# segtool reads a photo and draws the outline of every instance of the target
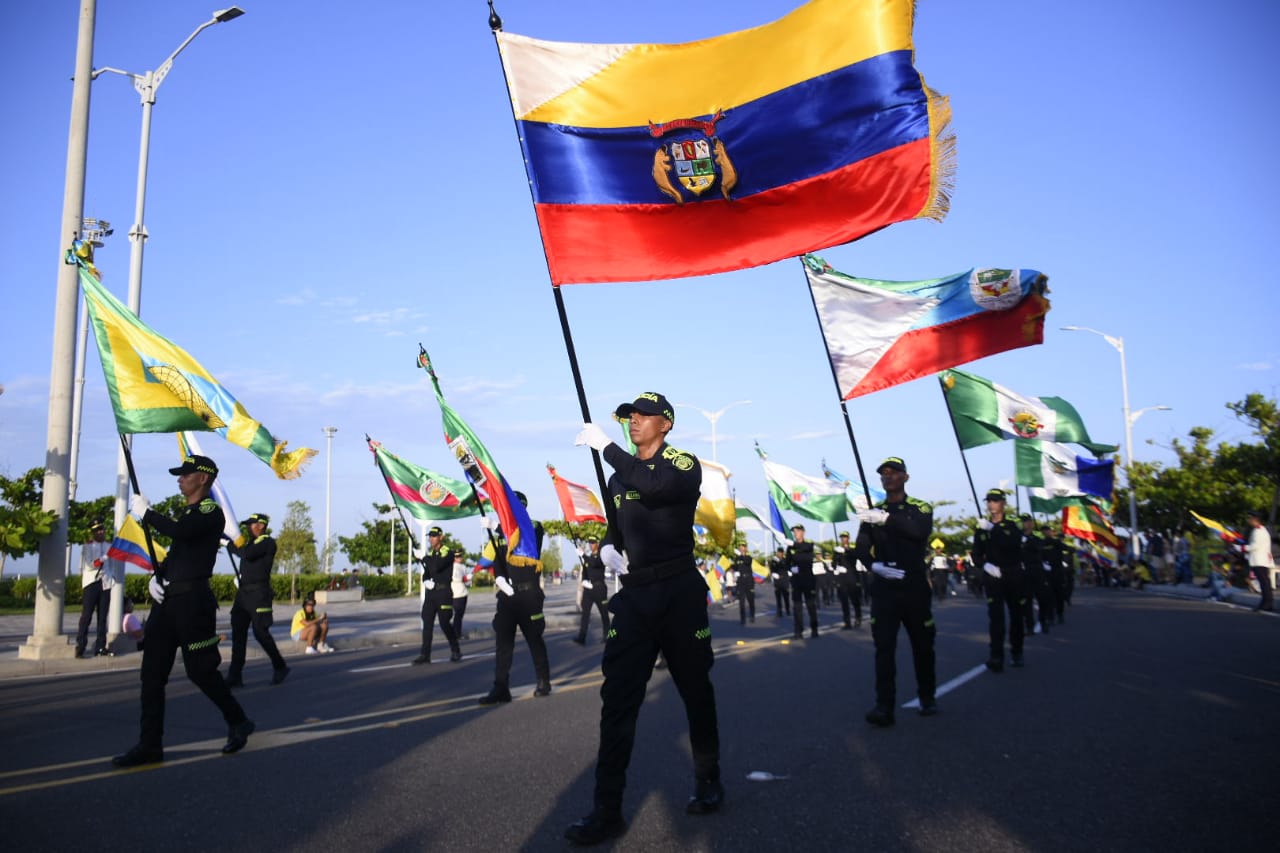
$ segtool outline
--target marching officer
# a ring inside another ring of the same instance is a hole
[[[810,638],[818,638],[817,594],[816,581],[813,570],[814,554],[814,544],[805,540],[805,527],[801,524],[796,524],[792,528],[794,542],[785,551],[785,559],[790,572],[794,610],[794,639],[803,639],[803,617],[801,608],[802,604],[808,612],[810,624]]]
[[[1028,633],[1048,633],[1053,616],[1047,572],[1048,568],[1044,554],[1044,541],[1036,529],[1034,518],[1029,514],[1023,514],[1021,518],[1022,528],[1022,562],[1027,585],[1027,602],[1025,609],[1028,619]],[[1037,622],[1036,613],[1037,606],[1039,611]]]
[[[775,597],[775,617],[791,616],[790,589],[790,576],[785,557],[785,550],[779,546],[770,562],[771,578],[774,587]]]
[[[1006,630],[1006,608],[1008,613],[1008,635],[1012,666],[1023,667],[1024,613],[1026,594],[1021,552],[1022,536],[1017,524],[1005,516],[1006,498],[1004,490],[996,488],[988,491],[985,497],[989,518],[980,520],[973,542],[973,571],[983,571],[983,585],[988,605],[990,653],[985,666],[993,672],[1002,672],[1004,663],[1004,645]]]
[[[428,531],[426,552],[420,559],[422,570],[421,612],[422,624],[422,643],[419,656],[411,662],[415,665],[430,664],[434,629],[437,619],[451,650],[450,661],[456,662],[462,660],[462,652],[453,625],[453,598],[452,587],[454,556],[453,550],[443,543],[443,530],[435,525]]]
[[[565,836],[575,844],[596,844],[621,834],[627,828],[620,809],[638,716],[655,661],[661,652],[686,709],[696,785],[685,812],[694,816],[718,811],[725,796],[720,777],[718,721],[710,673],[714,660],[707,606],[707,586],[696,565],[692,527],[703,473],[698,459],[665,443],[674,421],[673,408],[662,394],[645,393],[614,411],[617,418],[626,418],[635,456],[616,445],[598,425],[586,424],[574,443],[591,445],[615,471],[608,481],[608,498],[615,509],[601,553],[607,565],[622,574],[622,589],[612,598],[613,627],[604,652],[600,741],[596,768],[593,812],[567,828]]]
[[[245,520],[246,536],[228,545],[228,551],[240,558],[239,585],[231,610],[232,642],[232,655],[226,678],[228,687],[243,686],[242,674],[247,648],[247,637],[251,626],[255,638],[266,653],[273,666],[272,685],[278,685],[284,681],[290,671],[271,634],[273,594],[271,575],[277,548],[276,540],[268,534],[269,516],[257,512]]]
[[[857,570],[857,561],[850,543],[850,534],[846,531],[839,534],[839,545],[834,547],[833,572],[835,578],[836,590],[841,606],[843,618],[843,631],[861,627],[862,621],[862,597],[861,582]],[[850,602],[853,606],[854,622],[850,622]]]
[[[755,622],[755,584],[752,566],[752,559],[748,552],[748,545],[744,543],[739,545],[739,552],[733,560],[733,570],[736,576],[736,593],[738,600],[740,619],[740,624],[745,625],[749,617],[751,623]]]
[[[931,593],[926,556],[932,528],[932,505],[907,495],[904,487],[909,478],[905,462],[899,457],[888,457],[876,468],[887,497],[871,509],[858,511],[860,523],[855,549],[855,558],[871,566],[873,591],[871,607],[872,633],[875,645],[876,698],[874,707],[866,714],[867,723],[885,728],[894,724],[896,681],[896,647],[899,628],[905,627],[911,645],[921,716],[937,714],[934,641],[936,630],[931,611]]]
[[[493,546],[496,593],[496,612],[492,623],[495,633],[495,681],[491,691],[479,699],[479,704],[487,706],[510,702],[509,677],[514,655],[515,631],[519,628],[530,648],[537,682],[534,693],[535,697],[545,697],[551,693],[549,661],[544,637],[545,623],[543,608],[545,596],[540,584],[540,565],[515,565],[508,557],[508,544],[499,537]],[[538,553],[542,550],[544,530],[540,523],[534,522]],[[517,499],[527,507],[527,500],[523,493],[515,492]]]
[[[583,556],[582,609],[579,631],[573,641],[580,645],[585,645],[593,606],[599,610],[602,623],[602,642],[606,641],[609,631],[610,619],[607,604],[607,591],[606,568],[600,556],[600,547],[598,539],[592,537],[587,540],[589,552]]]
[[[179,491],[187,502],[176,521],[152,511],[146,498],[139,494],[132,498],[131,511],[145,524],[173,540],[166,559],[152,577],[148,586],[155,604],[146,623],[143,643],[140,736],[137,745],[111,760],[114,765],[122,768],[162,762],[165,709],[165,690],[177,650],[181,649],[187,677],[218,707],[228,727],[228,738],[221,751],[227,755],[242,750],[255,728],[217,670],[221,661],[216,626],[217,601],[208,581],[214,568],[224,526],[224,515],[219,505],[208,496],[219,469],[209,457],[189,454],[180,466],[168,470],[178,478]]]
[[[1053,609],[1057,624],[1064,625],[1067,569],[1070,559],[1069,547],[1063,541],[1060,532],[1056,531],[1048,524],[1041,526],[1043,556],[1048,569],[1048,577]]]

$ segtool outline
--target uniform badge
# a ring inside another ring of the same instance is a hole
[[[210,498],[205,498],[200,503],[199,508],[201,513],[207,514],[213,512],[218,506],[216,502]]]
[[[716,135],[716,123],[724,116],[720,110],[708,120],[681,119],[659,124],[649,123],[649,133],[656,139],[667,137],[654,152],[652,176],[659,190],[678,204],[683,204],[686,200],[683,190],[693,194],[695,199],[714,186],[718,177],[722,196],[726,200],[730,200],[730,194],[738,182],[738,177],[724,141]]]

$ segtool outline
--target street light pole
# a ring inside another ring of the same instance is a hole
[[[58,242],[58,259],[46,447],[45,475],[42,486],[42,509],[55,515],[53,530],[39,542],[38,571],[32,635],[19,648],[20,659],[71,658],[75,652],[69,638],[62,635],[65,593],[69,495],[69,448],[72,433],[73,375],[76,318],[79,292],[77,267],[64,263],[62,255],[81,234],[82,225],[90,104],[90,90],[97,0],[82,0],[80,7],[62,209]]]
[[[1130,560],[1135,563],[1138,557],[1136,492],[1132,477],[1132,467],[1134,460],[1132,433],[1132,425],[1145,411],[1158,410],[1169,410],[1167,406],[1146,407],[1131,415],[1130,409],[1125,348],[1123,338],[1109,335],[1091,328],[1073,325],[1061,327],[1064,331],[1084,331],[1100,336],[1119,352],[1122,384],[1122,410],[1125,428],[1125,469],[1128,488],[1128,496],[1130,523]]]
[[[327,441],[325,509],[325,535],[323,549],[323,568],[326,574],[331,573],[330,554],[331,489],[332,476],[332,440],[337,431],[337,427],[329,426],[322,428]]]
[[[147,235],[144,218],[152,113],[158,89],[169,73],[176,58],[202,31],[211,26],[237,18],[244,14],[243,10],[233,6],[226,9],[215,11],[210,18],[195,29],[156,69],[137,74],[113,67],[103,67],[92,72],[92,79],[109,72],[130,78],[140,97],[142,108],[142,120],[135,201],[135,219],[128,235],[131,242],[129,268],[128,307],[136,315],[140,315],[141,289],[144,245]],[[118,452],[116,499],[114,519],[117,530],[123,524],[129,493],[128,465],[123,444]],[[123,583],[112,586],[108,625],[119,626],[122,622],[124,589]],[[109,642],[113,642],[119,631],[110,631]]]
[[[751,400],[740,400],[729,404],[717,411],[711,412],[686,403],[674,403],[676,407],[690,408],[696,410],[710,421],[711,429],[712,461],[718,463],[717,450],[717,423],[721,416],[730,409],[736,406],[750,404]]]

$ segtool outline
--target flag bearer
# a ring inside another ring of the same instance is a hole
[[[438,620],[451,651],[450,660],[456,662],[463,659],[457,635],[453,626],[453,600],[452,583],[454,558],[452,549],[444,544],[442,528],[435,526],[428,531],[426,553],[420,558],[422,569],[422,642],[419,656],[411,662],[415,665],[430,664],[435,622]]]
[[[218,707],[228,727],[228,738],[221,751],[227,755],[242,750],[255,727],[218,673],[220,658],[216,625],[217,602],[209,582],[215,563],[224,526],[224,512],[208,495],[218,471],[213,459],[191,454],[169,472],[178,477],[178,489],[187,502],[176,521],[152,511],[145,496],[133,496],[130,510],[143,522],[173,540],[166,559],[153,576],[148,587],[155,604],[146,623],[143,643],[140,736],[137,744],[111,762],[121,768],[162,762],[165,710],[165,690],[177,650],[181,649],[187,677]]]
[[[755,622],[755,583],[751,557],[748,552],[748,546],[744,543],[739,545],[739,554],[733,559],[733,570],[736,576],[736,594],[738,599],[740,619],[740,624],[745,625],[749,617],[751,623]]]
[[[894,724],[896,681],[896,644],[900,626],[905,628],[911,645],[921,716],[937,714],[934,642],[936,630],[931,611],[932,598],[927,559],[928,540],[932,532],[932,505],[907,495],[904,487],[909,478],[904,460],[899,457],[888,457],[876,468],[887,497],[873,508],[857,512],[860,524],[854,551],[857,559],[871,566],[873,590],[871,609],[872,633],[875,645],[876,689],[875,705],[864,717],[873,726],[887,727]]]
[[[1028,632],[1048,633],[1053,618],[1048,575],[1044,550],[1044,540],[1037,532],[1033,516],[1024,513],[1021,518],[1022,528],[1022,560],[1027,586],[1027,601],[1024,611],[1027,615]],[[1036,607],[1039,611],[1037,620]]]
[[[1046,524],[1041,527],[1045,563],[1048,567],[1048,576],[1052,606],[1056,623],[1060,625],[1064,623],[1067,575],[1071,557],[1069,549],[1064,543],[1060,532],[1056,532]]]
[[[791,616],[790,589],[790,575],[783,548],[777,547],[774,558],[770,561],[771,579],[773,583],[775,595],[775,617]]]
[[[228,687],[242,687],[242,673],[245,661],[248,633],[251,626],[255,638],[269,657],[273,667],[271,685],[279,685],[287,676],[290,671],[271,634],[273,594],[271,576],[277,546],[275,539],[268,534],[269,516],[257,512],[245,519],[246,532],[241,544],[231,543],[228,547],[231,553],[240,556],[239,585],[231,611],[232,639],[232,655],[226,678]]]
[[[1017,524],[1005,516],[1006,496],[1002,489],[992,489],[984,496],[989,517],[979,521],[973,544],[973,571],[983,571],[983,584],[988,606],[990,653],[986,665],[989,670],[1000,673],[1003,669],[1006,626],[1006,607],[1008,612],[1008,634],[1012,666],[1023,666],[1025,583],[1021,560],[1021,533]]]
[[[834,549],[833,569],[838,597],[841,605],[843,618],[843,629],[847,630],[860,627],[862,622],[862,599],[861,580],[856,569],[857,561],[850,543],[850,534],[846,531],[839,534],[839,544]],[[852,602],[854,621],[850,622],[850,606]]]
[[[803,618],[802,605],[808,612],[810,624],[810,638],[818,638],[817,594],[816,581],[813,570],[814,554],[814,547],[812,543],[805,540],[806,531],[802,524],[797,524],[792,527],[793,541],[786,551],[785,556],[791,578],[794,619],[794,639],[803,639]]]
[[[655,661],[661,652],[686,710],[696,786],[686,805],[687,814],[706,814],[719,810],[725,794],[720,778],[717,711],[710,673],[713,663],[705,581],[697,570],[692,527],[703,475],[698,458],[668,445],[665,440],[674,423],[673,408],[662,394],[646,393],[617,408],[615,417],[627,419],[635,456],[617,446],[597,424],[586,424],[574,443],[592,446],[614,470],[606,491],[615,508],[601,553],[606,564],[622,574],[622,588],[612,599],[613,626],[603,656],[602,706],[593,811],[566,830],[566,838],[576,844],[597,844],[626,831],[621,807],[638,715]]]
[[[600,545],[598,539],[592,537],[587,540],[589,551],[583,558],[582,611],[579,632],[573,641],[581,645],[585,645],[593,606],[599,610],[602,622],[602,642],[606,639],[609,631],[610,619],[607,604],[607,586],[605,565],[600,556]]]

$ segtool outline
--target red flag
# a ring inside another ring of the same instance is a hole
[[[580,523],[589,521],[607,523],[602,503],[589,488],[567,480],[557,475],[555,467],[548,463],[547,468],[552,480],[565,520],[571,523]]]

